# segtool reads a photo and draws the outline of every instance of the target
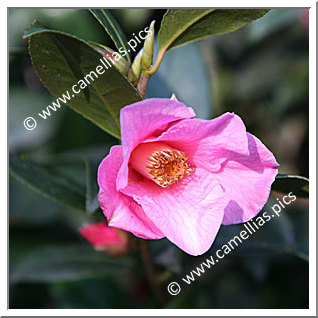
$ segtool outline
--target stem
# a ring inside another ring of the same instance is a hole
[[[159,52],[157,56],[157,58],[154,64],[149,71],[146,72],[146,75],[149,77],[155,73],[159,67],[166,51],[167,50],[166,48],[159,51]]]
[[[155,273],[154,264],[153,264],[149,250],[148,244],[147,240],[141,238],[140,242],[140,246],[141,256],[146,268],[147,278],[153,294],[156,300],[156,301],[161,308],[164,306],[165,302],[164,296],[161,290],[157,277]]]
[[[142,72],[138,83],[137,85],[137,89],[143,98],[145,98],[149,76],[148,76]]]
[[[151,68],[150,70],[141,73],[141,75],[139,81],[137,85],[137,88],[142,97],[144,98],[146,94],[147,86],[149,78],[152,75],[156,72],[160,65],[166,51],[166,47],[165,49],[163,49],[159,52],[155,63]]]

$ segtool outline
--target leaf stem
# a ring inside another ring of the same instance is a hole
[[[150,77],[146,75],[146,74],[142,72],[138,83],[137,85],[137,89],[142,97],[143,98],[145,98],[147,87],[148,82],[149,78]]]
[[[161,50],[158,53],[157,58],[155,62],[149,71],[148,70],[145,74],[149,77],[155,73],[159,67],[161,63],[165,53],[167,49],[168,48],[165,48]]]

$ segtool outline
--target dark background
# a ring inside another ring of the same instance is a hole
[[[180,100],[193,107],[200,118],[211,118],[230,110],[241,116],[249,131],[261,139],[275,155],[280,165],[280,173],[299,174],[308,177],[308,9],[275,9],[261,19],[236,32],[200,41],[168,52],[157,74],[149,81],[147,97],[170,97],[173,91]],[[97,252],[76,232],[85,222],[104,218],[100,215],[88,216],[60,205],[42,196],[10,177],[9,204],[10,308],[157,308],[147,282],[137,249],[133,250],[120,261],[132,267],[127,273],[113,272],[101,266],[108,256]],[[241,225],[222,227],[210,252],[199,258],[188,256],[164,239],[150,242],[151,251],[167,301],[166,308],[308,308],[308,200],[299,198],[284,210],[281,217],[272,221],[220,263],[177,296],[171,298],[165,289],[169,282],[180,279],[241,229]],[[38,113],[55,99],[43,86],[34,72],[27,51],[27,42],[21,39],[23,32],[33,20],[37,19],[51,28],[64,31],[84,39],[99,42],[114,48],[101,26],[87,10],[63,9],[9,9],[9,55],[10,59],[9,78],[9,142],[10,152],[25,155],[50,165],[53,171],[66,173],[80,182],[84,182],[85,176],[82,166],[67,163],[66,156],[88,156],[97,163],[108,153],[109,147],[117,141],[65,106],[31,132],[26,131],[22,124],[24,118]],[[155,20],[157,32],[165,10],[141,9],[111,10],[125,31],[128,39]],[[280,194],[273,193],[264,211],[268,210]]]

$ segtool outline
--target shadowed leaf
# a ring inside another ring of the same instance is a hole
[[[120,109],[127,105],[141,100],[142,99],[138,92],[126,78],[111,65],[107,69],[103,66],[102,61],[103,55],[97,51],[88,44],[77,38],[58,31],[49,30],[45,28],[41,28],[39,23],[35,23],[25,32],[25,37],[30,37],[29,46],[29,50],[33,65],[40,78],[44,84],[54,96],[59,97],[68,93],[69,98],[65,98],[68,106],[88,119],[105,131],[120,139],[119,118]],[[97,66],[101,66],[104,72],[99,74],[96,69]],[[72,89],[73,85],[77,85],[74,89],[79,92],[73,93]]]
[[[69,207],[84,211],[85,211],[85,190],[79,185],[59,175],[55,172],[54,174],[45,167],[29,160],[23,160],[18,155],[10,154],[10,175],[29,187],[47,197]]]
[[[39,282],[43,283],[73,281],[91,277],[121,275],[128,273],[132,267],[132,262],[127,260],[127,258],[122,258],[117,260],[111,259],[102,253],[94,251],[90,246],[63,246],[58,247],[48,247],[28,253],[15,262],[15,266],[10,271],[10,283],[29,282]]]
[[[278,176],[277,174],[275,181],[272,186],[272,190],[285,193],[289,193],[291,192],[298,197],[304,197],[308,198],[309,196],[309,179],[305,177],[294,175],[287,175],[279,174]]]

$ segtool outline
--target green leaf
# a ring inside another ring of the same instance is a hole
[[[98,190],[99,190],[97,182],[97,165],[93,163],[93,162],[89,160],[85,160],[86,170],[86,208],[87,212],[91,213],[95,212],[98,208],[99,207],[98,194]]]
[[[131,62],[128,48],[127,43],[128,42],[125,34],[118,23],[112,15],[109,10],[101,9],[90,9],[89,11],[91,12],[104,28],[114,42],[119,52],[122,47],[126,53],[125,57],[128,61],[129,63]]]
[[[105,131],[120,139],[119,118],[120,109],[125,106],[141,100],[141,96],[129,81],[113,66],[107,69],[103,66],[104,73],[99,75],[96,71],[96,67],[102,65],[101,60],[104,56],[88,44],[77,38],[58,31],[49,30],[45,28],[41,28],[39,23],[35,22],[25,33],[25,37],[30,37],[29,46],[29,50],[33,65],[36,71],[44,84],[54,96],[58,97],[69,94],[70,99],[65,98],[68,106],[88,119]],[[75,90],[79,90],[81,82],[83,87],[88,82],[83,79],[85,75],[90,84],[83,89],[78,94],[74,94],[71,88],[74,84],[78,85]],[[97,76],[92,73],[93,70]],[[86,76],[91,73],[90,77]]]
[[[171,48],[186,44],[203,38],[208,37],[219,35],[235,31],[243,27],[247,24],[261,17],[266,14],[270,10],[258,9],[219,9],[206,16],[201,19],[196,23],[189,28],[178,37],[172,44]]]
[[[115,259],[108,258],[105,254],[95,251],[89,246],[48,246],[44,248],[30,252],[16,260],[10,271],[10,283],[31,282],[39,282],[44,283],[74,281],[86,278],[102,276],[107,276],[128,274],[133,266],[132,260],[127,258]]]
[[[287,193],[291,192],[298,197],[309,197],[309,179],[305,177],[301,176],[293,175],[288,175],[278,174],[276,177],[275,181],[272,186],[272,190],[280,192]]]
[[[171,46],[173,42],[177,40],[184,32],[189,29],[191,30],[191,26],[205,16],[213,12],[216,9],[169,9],[164,16],[162,21],[160,30],[158,35],[159,51],[164,50]]]
[[[234,31],[241,28],[250,22],[259,18],[265,14],[270,10],[258,9],[212,9],[208,10],[202,9],[169,9],[163,19],[158,38],[159,44],[159,50],[169,47],[172,48],[182,45],[204,38],[223,34]]]
[[[10,154],[9,162],[10,168],[10,175],[29,187],[47,197],[69,207],[84,211],[85,211],[85,190],[79,185],[69,179],[59,175],[55,172],[54,174],[47,168],[29,160],[24,160],[20,157],[18,155]]]
[[[158,41],[159,49],[156,61],[151,69],[147,72],[148,76],[153,75],[159,67],[165,53],[168,49],[187,44],[204,38],[223,34],[234,31],[244,26],[248,23],[261,17],[270,10],[258,9],[168,9],[163,18],[158,36]]]

